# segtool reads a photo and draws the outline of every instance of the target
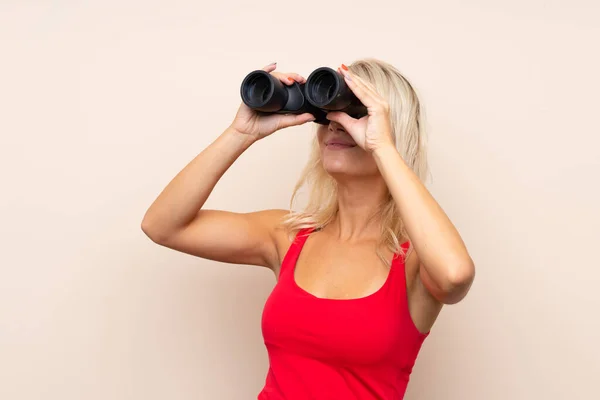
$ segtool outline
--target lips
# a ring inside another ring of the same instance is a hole
[[[341,147],[354,147],[357,145],[354,143],[339,141],[335,141],[334,139],[333,141],[325,142],[326,146]]]

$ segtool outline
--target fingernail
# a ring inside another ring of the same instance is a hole
[[[341,66],[344,70],[348,71],[348,67],[344,64],[342,62]]]
[[[291,77],[288,77],[287,80],[291,82],[295,82],[294,81]]]

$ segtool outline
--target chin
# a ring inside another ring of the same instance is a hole
[[[354,170],[344,163],[336,162],[331,162],[323,161],[323,167],[328,174],[334,176],[340,176],[355,175],[356,173]]]
[[[325,171],[334,178],[350,178],[354,177],[359,178],[363,178],[369,176],[373,176],[378,174],[378,170],[377,166],[373,160],[364,159],[367,157],[351,157],[339,155],[330,155],[322,154],[322,165]]]

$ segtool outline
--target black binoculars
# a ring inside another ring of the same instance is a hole
[[[355,118],[360,118],[367,115],[367,109],[360,101],[346,84],[343,75],[329,67],[320,67],[313,71],[303,84],[295,82],[291,85],[286,85],[274,76],[264,70],[256,70],[249,73],[243,80],[240,91],[242,100],[248,107],[256,111],[268,114],[278,113],[283,114],[294,114],[311,113],[315,118],[314,122],[325,125],[330,122],[326,118],[327,112],[334,111],[344,112]]]

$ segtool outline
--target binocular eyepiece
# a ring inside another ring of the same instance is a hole
[[[291,85],[286,85],[268,72],[261,70],[252,71],[244,78],[240,89],[242,101],[252,109],[264,113],[296,114],[311,113],[315,118],[315,123],[324,124],[330,123],[325,116],[329,111],[338,111],[345,112],[355,118],[361,118],[367,114],[367,109],[354,94],[346,84],[342,75],[330,67],[320,67],[312,72],[303,84],[295,82]]]

